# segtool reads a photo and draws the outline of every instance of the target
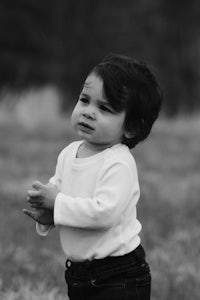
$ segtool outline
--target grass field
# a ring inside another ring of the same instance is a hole
[[[142,239],[152,271],[152,300],[198,300],[200,292],[200,262],[199,258],[200,248],[199,230],[200,192],[200,122],[197,117],[166,121],[168,120],[158,121],[149,139],[133,151],[137,161],[141,187],[141,200],[138,207],[138,214],[143,226]],[[57,229],[45,238],[39,237],[35,232],[35,227],[33,222],[22,214],[22,208],[26,206],[26,192],[30,187],[32,182],[36,179],[46,182],[53,173],[59,151],[74,138],[69,125],[62,125],[38,127],[34,130],[27,129],[15,121],[0,122],[0,134],[1,138],[0,147],[0,252],[0,300],[59,300],[66,299],[66,288],[64,280],[64,264],[65,260],[59,242]]]

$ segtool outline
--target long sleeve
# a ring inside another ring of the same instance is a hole
[[[131,199],[135,198],[135,206],[139,196],[139,187],[137,178],[133,178],[133,172],[131,172],[129,166],[120,162],[116,162],[111,165],[105,170],[96,186],[93,197],[72,197],[61,192],[56,196],[54,211],[54,221],[55,225],[59,225],[91,229],[105,229],[111,227],[116,221],[127,206]],[[137,177],[136,172],[135,175]]]

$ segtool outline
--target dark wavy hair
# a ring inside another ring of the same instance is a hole
[[[163,98],[161,90],[154,76],[148,68],[145,63],[137,61],[129,57],[115,54],[109,54],[98,64],[94,68],[91,72],[101,78],[103,82],[104,95],[107,100],[115,112],[119,113],[125,110],[126,114],[124,126],[126,134],[123,136],[122,143],[127,145],[130,149],[134,147],[148,136],[154,123],[158,116],[160,111]]]

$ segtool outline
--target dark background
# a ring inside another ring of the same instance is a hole
[[[200,75],[199,65],[200,61],[200,2],[195,0],[155,0],[149,1],[143,0],[43,0],[0,0],[0,89],[8,88],[12,91],[20,91],[33,87],[41,87],[51,84],[55,85],[63,92],[73,96],[77,93],[88,71],[109,52],[116,52],[132,56],[137,59],[146,61],[159,80],[165,95],[164,111],[169,115],[176,115],[181,112],[193,112],[199,109],[200,88],[198,83]]]

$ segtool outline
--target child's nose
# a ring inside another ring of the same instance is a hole
[[[83,112],[83,116],[87,119],[89,119],[94,120],[95,118],[95,113],[94,109],[90,108],[88,108]]]

